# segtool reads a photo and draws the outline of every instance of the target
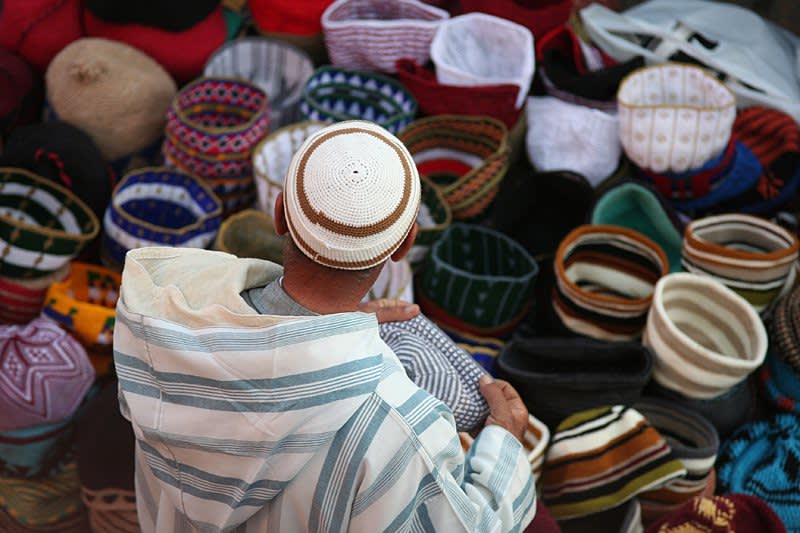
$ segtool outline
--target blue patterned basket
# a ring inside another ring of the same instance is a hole
[[[300,110],[307,119],[324,121],[365,120],[377,123],[395,134],[413,121],[417,111],[417,102],[408,90],[397,81],[379,74],[349,70],[326,66],[318,69],[306,84]]]
[[[125,254],[131,249],[149,246],[164,246],[206,248],[213,240],[222,223],[222,203],[209,187],[198,178],[173,169],[161,168],[146,168],[127,174],[117,186],[112,196],[112,200],[104,216],[104,236],[103,243],[106,260],[111,260],[110,267],[121,267],[124,263]]]

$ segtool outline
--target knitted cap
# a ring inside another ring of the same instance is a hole
[[[800,414],[800,374],[796,371],[771,349],[767,356],[765,365],[762,367],[760,377],[766,397],[777,410],[790,411]]]
[[[643,492],[660,486],[685,474],[685,469],[661,434],[636,410],[618,405],[611,407],[600,407],[576,413],[562,422],[555,431],[547,453],[542,478],[542,496],[550,511],[559,519],[573,518],[588,515],[616,507]]]
[[[417,170],[411,155],[398,139],[376,124],[363,121],[345,121],[325,128],[309,136],[294,156],[287,172],[284,189],[285,212],[290,233],[295,243],[305,255],[320,264],[337,269],[358,270],[369,268],[383,262],[401,245],[415,222],[420,202],[420,185]]]
[[[646,529],[646,533],[702,532],[707,533],[785,533],[787,529],[769,505],[759,498],[743,494],[726,494],[728,495],[698,497],[686,503],[678,510],[653,523]]]
[[[770,340],[775,353],[789,365],[796,373],[800,374],[800,343],[798,339],[800,332],[800,288],[796,288],[779,301],[774,310],[770,327]]]
[[[634,498],[621,505],[606,510],[581,517],[565,520],[560,520],[561,533],[587,533],[588,531],[628,533],[642,533],[642,510],[638,499]]]
[[[91,136],[107,160],[113,160],[140,150],[148,146],[162,135],[168,108],[176,91],[175,83],[161,66],[142,52],[123,43],[97,38],[84,38],[74,42],[62,50],[53,60],[46,73],[46,81],[48,101],[57,117],[82,129]]]

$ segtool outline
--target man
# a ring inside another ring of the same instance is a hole
[[[520,531],[534,518],[535,487],[521,439],[527,425],[527,410],[509,384],[484,378],[480,388],[489,403],[490,415],[465,457],[450,409],[410,381],[396,357],[380,337],[376,315],[358,312],[360,301],[372,285],[386,259],[401,260],[414,242],[419,201],[419,180],[413,160],[401,142],[378,125],[353,120],[327,127],[308,139],[293,158],[276,209],[276,228],[291,236],[286,245],[283,271],[271,263],[200,250],[149,248],[132,251],[127,255],[115,331],[115,352],[122,412],[132,423],[137,438],[136,483],[139,518],[144,532],[219,531]]]

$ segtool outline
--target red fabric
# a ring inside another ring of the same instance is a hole
[[[249,0],[249,10],[256,24],[261,31],[269,33],[283,33],[306,36],[318,34],[322,32],[320,20],[323,12],[334,0]]]
[[[181,32],[171,32],[153,27],[135,24],[120,24],[108,23],[99,19],[87,10],[82,14],[87,35],[91,37],[100,37],[123,42],[140,50],[156,60],[179,82],[189,81],[201,75],[205,64],[210,55],[224,43],[227,37],[227,29],[221,5],[200,23],[188,30]]]
[[[53,57],[71,42],[83,36],[81,24],[81,13],[80,0],[5,0],[0,3],[0,47],[17,53],[41,73],[45,71]]]
[[[10,51],[0,48],[0,134],[7,133],[16,127],[39,120],[41,112],[41,88],[30,66],[19,56]]]
[[[503,18],[524,26],[528,28],[536,40],[551,30],[564,24],[570,17],[573,5],[573,0],[461,0],[461,6],[464,13],[475,12],[481,12]]]
[[[761,107],[751,107],[739,111],[733,126],[733,135],[751,150],[765,168],[769,166],[784,153],[791,152],[800,152],[800,127],[790,116],[778,110]]]
[[[664,533],[679,530],[684,531],[701,531],[709,533],[786,533],[785,527],[773,510],[762,500],[754,496],[737,494],[706,498],[697,497],[683,505],[675,512],[654,522],[646,529],[646,533]]]
[[[535,40],[536,56],[536,62],[544,62],[544,53],[548,50],[558,50],[573,60],[574,65],[579,73],[584,74],[588,71],[583,56],[583,51],[581,47],[577,36],[572,29],[565,25],[563,25],[553,29]]]
[[[537,498],[537,508],[535,518],[531,523],[524,531],[524,533],[561,533],[561,529],[557,522],[547,509],[540,498]]]
[[[438,82],[433,72],[406,59],[402,59],[397,62],[398,78],[417,100],[420,111],[426,115],[452,114],[461,115],[485,115],[501,120],[510,130],[516,124],[522,110],[515,108],[519,87],[511,84],[469,87],[443,85]]]

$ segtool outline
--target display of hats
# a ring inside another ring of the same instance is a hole
[[[743,494],[727,494],[718,496],[710,495],[696,498],[686,503],[674,512],[661,518],[646,529],[646,533],[671,533],[676,531],[718,533],[747,533],[752,532],[775,533],[784,533],[788,530],[769,505],[759,498]]]
[[[622,144],[628,157],[639,166],[657,172],[682,172],[699,167],[719,154],[728,144],[736,112],[736,102],[733,93],[713,76],[701,68],[686,64],[669,63],[645,67],[635,71],[621,82],[617,96]]]
[[[373,285],[361,301],[387,299],[391,299],[414,303],[413,277],[410,263],[405,258],[399,261],[390,260],[386,261],[378,277]]]
[[[689,398],[710,399],[723,394],[742,381],[764,362],[767,348],[767,335],[760,317],[748,302],[715,279],[688,273],[674,273],[662,278],[656,285],[643,342],[653,350],[656,358],[653,376],[656,382]]]
[[[485,13],[508,20],[527,27],[533,36],[537,37],[545,34],[551,30],[566,23],[572,12],[573,4],[572,0],[460,0],[461,9],[466,13],[475,12]]]
[[[417,111],[417,103],[413,96],[401,84],[390,78],[379,74],[349,70],[328,66],[316,70],[305,86],[300,110],[307,119],[327,121],[362,120],[374,122],[396,134],[413,120]]]
[[[79,198],[85,202],[98,218],[102,216],[110,198],[112,187],[112,180],[102,155],[90,137],[77,127],[62,121],[53,121],[46,123],[36,124],[16,129],[8,138],[0,162],[4,166],[24,168],[38,175],[69,189]]]
[[[609,403],[631,405],[640,399],[642,390],[650,378],[653,366],[653,356],[649,350],[637,343],[620,343],[612,344],[589,339],[533,338],[518,336],[504,347],[497,360],[497,375],[512,383],[530,410],[551,428],[574,413]]]
[[[787,363],[796,373],[800,374],[800,343],[797,339],[800,334],[800,287],[795,287],[792,291],[780,300],[775,307],[770,325],[770,339],[772,347],[777,355]]]
[[[130,8],[122,4],[109,4],[99,1],[88,4],[83,14],[83,22],[87,36],[104,38],[125,43],[136,48],[155,60],[178,81],[186,81],[200,75],[206,61],[213,52],[224,43],[228,36],[228,27],[223,8],[218,2],[199,1],[164,5],[147,9],[147,5],[156,2],[139,3]]]
[[[540,171],[568,170],[581,174],[595,187],[612,174],[617,167],[622,150],[619,141],[619,124],[617,116],[603,111],[569,103],[550,96],[528,98],[526,111],[528,127],[526,138],[527,153],[532,164]]]
[[[485,211],[497,195],[499,185],[508,170],[510,148],[508,142],[508,132],[503,123],[486,116],[440,115],[417,120],[400,132],[398,136],[412,154],[420,174],[426,176],[440,188],[444,198],[450,206],[453,219],[460,220],[474,218]]]
[[[0,48],[11,51],[21,56],[40,72],[44,72],[50,62],[64,47],[84,35],[81,23],[81,0],[27,0],[20,2],[4,2],[0,11],[0,26],[3,30],[0,34]]]
[[[93,364],[98,376],[108,373],[112,362],[112,345],[116,303],[118,298],[121,281],[120,275],[108,269],[86,263],[72,262],[69,277],[63,281],[55,283],[48,289],[42,311],[43,315],[56,322],[84,346]]]
[[[166,112],[176,92],[175,82],[163,68],[146,54],[124,43],[98,38],[83,38],[72,43],[61,51],[50,64],[46,74],[47,98],[55,117],[81,129],[89,135],[107,160],[113,161],[146,149],[161,138],[166,120]]]
[[[0,324],[24,324],[29,322],[40,314],[44,301],[49,286],[64,279],[69,273],[69,262],[60,269],[44,277],[33,279],[19,279],[0,276]]]
[[[179,171],[163,168],[147,168],[130,173],[124,177],[114,190],[111,203],[104,216],[104,259],[110,268],[121,270],[127,251],[136,248],[148,246],[168,246],[205,248],[212,242],[222,222],[220,199],[199,179]]]
[[[244,79],[260,87],[268,96],[271,108],[270,123],[272,129],[283,127],[297,122],[301,117],[299,107],[305,84],[314,72],[314,68],[310,58],[303,50],[282,41],[257,37],[247,37],[228,42],[217,50],[209,59],[204,68],[203,76],[213,78],[228,77]]]
[[[800,419],[796,414],[782,413],[770,419],[748,424],[739,428],[724,444],[720,451],[717,469],[719,491],[744,494],[760,498],[776,513],[789,531],[800,530],[800,493],[796,490],[800,483],[800,440],[797,433],[797,429]]]
[[[713,277],[741,296],[760,312],[770,307],[784,287],[798,257],[800,245],[796,236],[776,224],[755,216],[731,213],[694,220],[686,227],[682,257],[682,266],[688,272]]]
[[[235,255],[239,257],[264,259],[279,264],[283,264],[283,249],[286,237],[277,235],[272,217],[260,211],[253,209],[246,209],[227,218],[222,224],[214,242],[214,249]]]
[[[307,138],[324,127],[327,123],[318,121],[306,121],[285,126],[267,135],[252,151],[252,163],[256,186],[258,193],[258,208],[273,218],[276,198],[283,191],[285,176],[293,156]]]
[[[440,188],[425,176],[421,174],[420,178],[421,186],[421,199],[420,210],[417,217],[418,230],[414,245],[407,256],[412,265],[422,262],[428,254],[431,245],[437,240],[452,221],[452,213],[449,205],[443,195]]]
[[[85,509],[81,503],[80,486],[77,464],[73,459],[42,479],[31,480],[12,477],[0,477],[0,530],[9,533],[33,533],[37,532],[68,533],[85,533],[90,530]]]
[[[781,411],[790,411],[800,415],[800,374],[771,349],[766,358],[766,362],[761,371],[760,376],[765,396],[774,408]]]
[[[405,58],[424,65],[430,58],[430,45],[442,21],[449,18],[448,12],[418,0],[336,0],[322,14],[321,23],[331,64],[341,68],[394,73],[397,59]]]
[[[81,251],[99,233],[99,221],[85,204],[69,190],[23,169],[0,166],[0,276],[22,279],[44,278],[61,269]]]
[[[431,57],[436,67],[437,80],[444,84],[470,87],[485,85],[512,84],[519,87],[516,103],[518,109],[524,105],[534,74],[535,64],[534,37],[526,27],[504,19],[481,13],[471,13],[452,18],[442,23],[431,44]]]
[[[426,315],[437,322],[465,332],[483,336],[502,336],[510,333],[527,312],[538,270],[538,264],[520,245],[501,233],[480,226],[457,223],[448,227],[432,247],[417,287],[417,300]]]
[[[599,407],[579,412],[561,422],[554,433],[546,457],[542,477],[542,496],[549,509],[558,520],[585,516],[619,506],[642,492],[659,487],[686,474],[686,470],[678,459],[663,436],[637,411],[628,407],[618,405],[610,407]]]
[[[506,84],[471,86],[462,86],[439,83],[433,71],[410,60],[401,59],[396,62],[397,77],[418,102],[420,111],[429,116],[450,114],[463,115],[491,116],[501,121],[510,129],[518,122],[524,108],[517,108],[516,103],[520,88],[513,84]]]
[[[588,531],[613,531],[621,533],[642,533],[642,510],[638,499],[632,499],[613,508],[581,517],[558,521],[562,533],[584,533]]]
[[[42,98],[42,92],[41,81],[24,59],[7,49],[0,48],[0,133],[4,136],[17,127],[35,121],[41,110]],[[0,21],[2,21],[2,12],[0,12]]]
[[[660,432],[670,446],[676,457],[681,461],[687,472],[684,477],[674,479],[662,487],[639,495],[645,517],[644,521],[648,523],[674,510],[687,501],[697,496],[714,493],[715,477],[713,469],[720,443],[717,431],[711,423],[700,415],[690,410],[679,407],[669,401],[651,398],[644,398],[632,406],[643,415],[654,428]]]
[[[670,263],[670,271],[675,272],[681,270],[681,254],[684,226],[675,212],[660,194],[653,188],[644,183],[627,180],[623,180],[613,185],[601,193],[592,209],[590,219],[591,223],[624,227],[637,232],[653,240],[665,253]]]
[[[669,263],[663,250],[654,242],[640,233],[623,227],[606,225],[583,225],[570,232],[559,245],[554,261],[556,280],[552,301],[554,311],[567,329],[578,334],[609,341],[633,340],[641,335],[651,303],[656,282],[669,272]]]

